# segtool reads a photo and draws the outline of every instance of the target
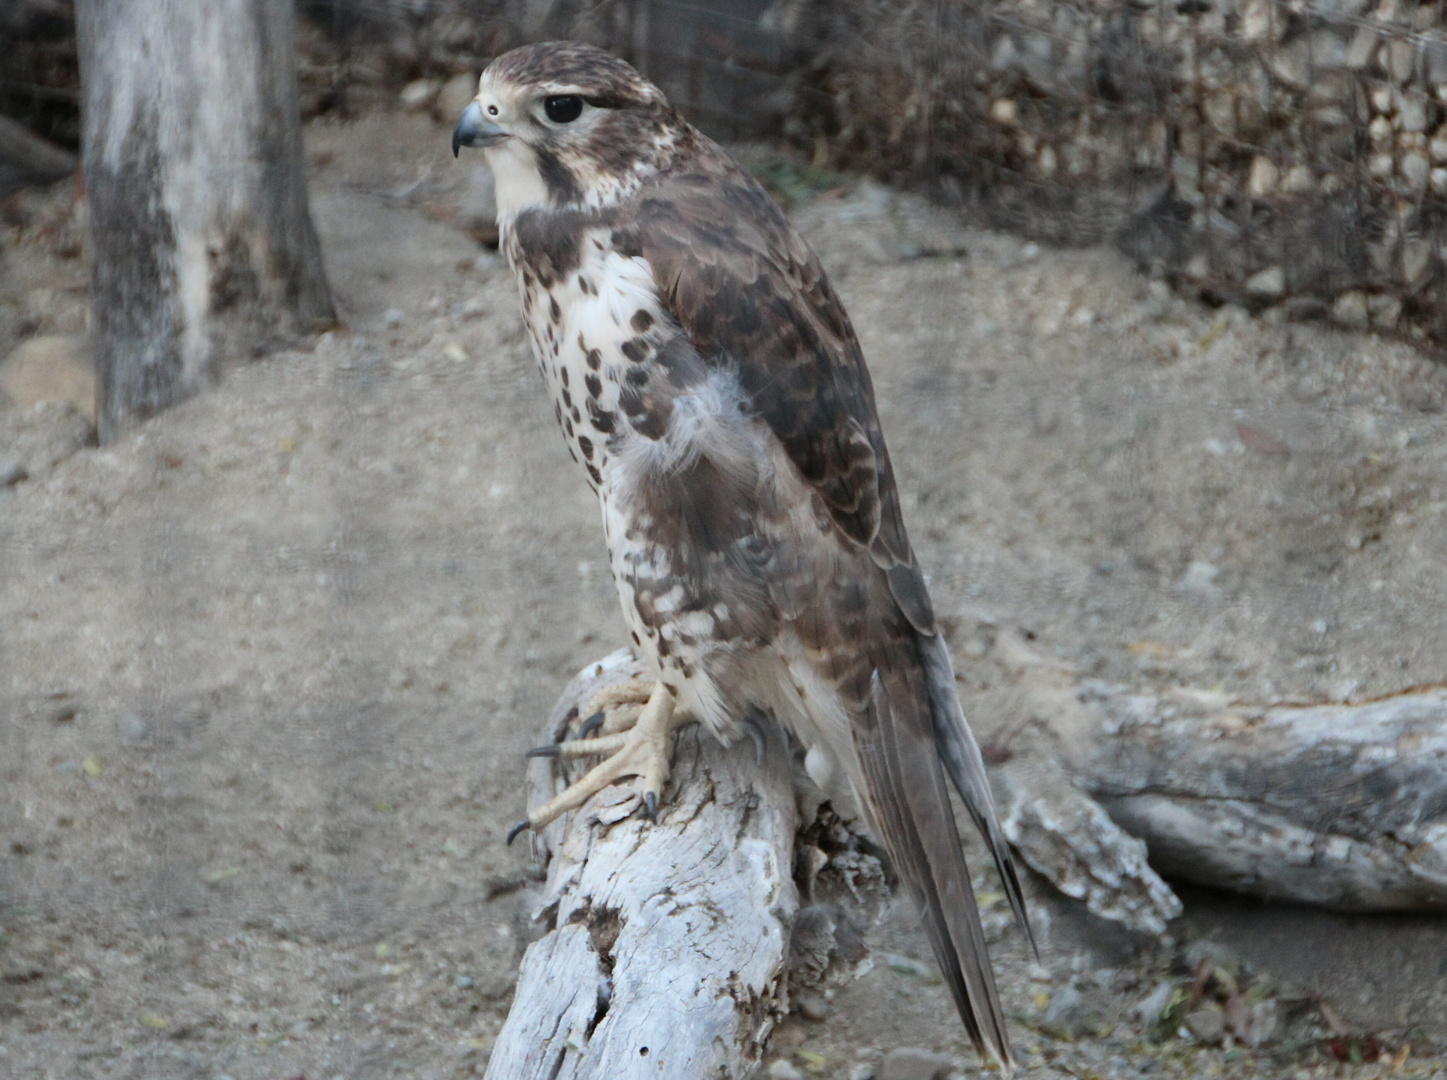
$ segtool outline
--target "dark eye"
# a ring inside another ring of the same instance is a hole
[[[548,119],[556,123],[568,123],[578,118],[581,114],[583,106],[582,98],[576,95],[561,95],[544,98],[544,110]]]

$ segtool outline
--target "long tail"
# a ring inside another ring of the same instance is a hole
[[[947,646],[940,634],[928,638],[920,637],[919,644],[928,686],[937,750],[979,833],[990,851],[1017,923],[1037,961],[1040,956],[1030,925],[1009,845],[999,821],[979,747],[963,713],[955,686],[955,677]]]
[[[875,672],[864,725],[856,737],[876,824],[901,878],[921,911],[925,932],[976,1051],[994,1058],[1007,1073],[1014,1067],[1005,1022],[945,781],[946,766],[990,847],[1012,905],[1029,935],[1018,883],[989,792],[980,756],[956,699],[948,655],[938,638],[918,638],[919,653]]]

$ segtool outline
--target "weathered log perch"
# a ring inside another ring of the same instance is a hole
[[[1150,933],[1160,933],[1181,907],[1159,874],[1254,895],[1355,912],[1447,910],[1447,688],[1426,688],[1360,704],[1246,706],[1222,694],[1183,689],[1155,695],[1076,676],[1072,669],[1037,656],[1017,636],[1000,634],[997,654],[1022,687],[1033,730],[1010,742],[1012,754],[993,774],[1007,834],[1029,864],[1067,894],[1083,899],[1094,913]]]
[[[995,654],[1021,688],[1020,707],[1031,726],[991,772],[1007,835],[1029,865],[1098,915],[1158,935],[1182,912],[1180,902],[1160,875],[1347,911],[1447,910],[1447,688],[1432,688],[1352,705],[1245,707],[1222,695],[1184,689],[1152,695],[1078,676],[1071,668],[1042,658],[1012,634],[1001,633]],[[827,856],[799,834],[801,801],[790,756],[772,747],[760,765],[749,742],[726,749],[705,733],[690,728],[678,736],[673,775],[657,825],[632,814],[634,799],[624,787],[611,788],[534,839],[549,868],[539,914],[553,928],[525,954],[511,1013],[493,1051],[487,1076],[498,1079],[749,1076],[777,1019],[788,1011],[790,978],[817,978],[830,961],[847,960],[840,906],[811,905],[815,875],[826,863],[849,876],[861,865],[857,854]],[[640,673],[635,660],[622,651],[588,668],[566,690],[542,736],[556,741],[577,725],[579,705],[602,687]],[[546,759],[532,765],[530,805],[544,803],[566,782]]]
[[[750,739],[726,748],[696,726],[679,732],[666,800],[655,825],[636,813],[626,786],[610,788],[535,839],[549,861],[541,913],[554,927],[525,954],[511,1011],[492,1053],[487,1077],[505,1080],[660,1077],[741,1077],[751,1074],[776,1019],[788,1010],[787,974],[790,940],[800,902],[792,871],[798,816],[788,756],[771,747],[760,765]],[[579,705],[602,687],[642,673],[630,654],[621,651],[588,668],[565,690],[544,737],[557,740],[577,719]],[[532,806],[551,798],[563,782],[547,760],[531,766]]]

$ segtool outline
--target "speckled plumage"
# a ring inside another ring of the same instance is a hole
[[[749,710],[772,712],[807,748],[811,774],[846,806],[852,802],[887,849],[915,900],[966,1026],[977,1046],[1008,1064],[1008,1040],[945,785],[949,774],[989,844],[1023,927],[1023,905],[974,741],[958,704],[950,662],[906,530],[864,360],[849,320],[818,260],[764,191],[717,146],[688,126],[632,68],[595,48],[550,42],[513,51],[495,60],[482,77],[477,103],[500,125],[487,152],[497,174],[503,247],[516,274],[529,334],[569,447],[599,497],[614,576],[637,650],[688,711],[726,739]],[[573,120],[554,122],[540,103],[569,94],[587,103]]]

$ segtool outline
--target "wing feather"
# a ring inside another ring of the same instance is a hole
[[[936,628],[927,589],[905,530],[890,460],[878,421],[872,385],[853,329],[818,260],[759,185],[706,139],[685,166],[657,178],[613,218],[613,245],[648,262],[665,305],[705,364],[734,369],[753,413],[765,421],[836,527],[850,577],[821,592],[810,574],[769,583],[784,615],[817,648],[850,704],[854,742],[865,787],[860,801],[923,915],[925,930],[973,1043],[1008,1069],[1011,1061],[1006,1029],[948,793],[949,775],[990,849],[1013,909],[1028,939],[1023,899],[974,740],[959,706],[947,649]]]
[[[902,881],[908,886],[922,915],[925,932],[976,1051],[993,1057],[1007,1073],[1013,1065],[1002,1008],[984,940],[980,919],[927,714],[904,678],[875,672],[869,706],[870,722],[855,736],[880,829]]]
[[[734,366],[754,409],[768,424],[803,477],[823,499],[840,531],[865,548],[888,576],[900,608],[920,634],[935,634],[934,618],[921,573],[905,532],[889,457],[877,417],[872,384],[853,328],[819,261],[757,182],[714,146],[701,139],[701,151],[689,167],[666,172],[626,205],[614,220],[613,243],[619,250],[643,257],[651,267],[663,301],[707,364]]]

